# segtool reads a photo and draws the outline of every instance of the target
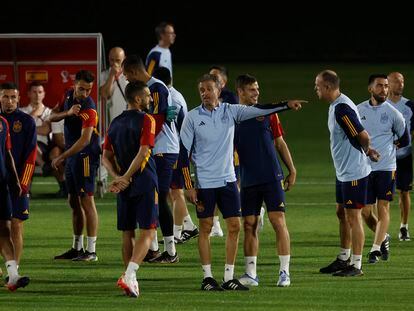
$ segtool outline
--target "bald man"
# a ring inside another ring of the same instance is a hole
[[[398,148],[396,154],[397,161],[396,178],[396,187],[399,192],[399,204],[401,212],[401,222],[399,236],[399,241],[410,241],[410,237],[408,229],[408,224],[410,208],[411,207],[410,192],[412,188],[413,173],[411,136],[410,137],[409,144],[404,147]],[[414,103],[403,96],[404,84],[404,76],[398,72],[393,72],[388,75],[389,89],[388,102],[392,104],[392,106],[401,112],[405,120],[408,131],[413,135],[414,131],[413,125],[414,117]]]
[[[128,82],[122,72],[122,68],[121,64],[125,58],[125,54],[124,50],[120,47],[113,47],[109,53],[109,60],[110,68],[101,74],[101,80],[100,95],[106,100],[107,106],[109,109],[109,121],[111,121],[125,110],[127,106],[127,103],[125,97],[125,88]]]

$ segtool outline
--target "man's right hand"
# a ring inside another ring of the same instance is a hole
[[[79,113],[81,108],[81,105],[80,104],[76,104],[72,106],[67,112],[67,116],[76,115],[76,117]]]
[[[189,189],[185,191],[185,194],[188,200],[192,203],[196,205],[198,201],[197,194],[197,193],[196,189],[192,188],[193,189]]]
[[[302,104],[308,103],[308,101],[304,100],[289,100],[287,103],[288,107],[293,110],[296,111],[300,110],[302,108]]]

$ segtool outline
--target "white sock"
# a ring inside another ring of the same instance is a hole
[[[372,248],[371,248],[370,252],[376,251],[380,251],[380,245],[373,244]]]
[[[245,271],[250,277],[255,278],[256,278],[257,274],[256,270],[257,260],[257,256],[245,256]]]
[[[289,276],[289,269],[290,259],[290,255],[280,255],[279,257],[280,263],[280,267],[279,271],[285,271]]]
[[[214,216],[213,219],[213,226],[217,227],[221,227],[220,226],[219,216]]]
[[[234,265],[225,264],[224,275],[224,282],[226,282],[233,279],[234,277]]]
[[[360,269],[361,269],[362,263],[362,255],[352,255],[351,258],[351,265],[354,265],[355,268]]]
[[[350,258],[351,250],[352,249],[347,249],[341,248],[340,252],[337,257],[337,258],[341,260],[346,261]]]
[[[150,245],[149,249],[153,251],[158,251],[159,249],[158,242],[157,233],[155,233],[155,236]]]
[[[87,236],[87,246],[86,250],[90,253],[95,253],[96,251],[96,243],[97,237],[91,237]]]
[[[405,224],[401,223],[400,226],[400,228],[404,228],[408,229],[408,224]]]
[[[15,260],[8,260],[10,261],[6,261],[5,264],[9,278],[9,283],[13,284],[17,281],[18,277],[17,264]]]
[[[211,269],[211,264],[207,264],[209,265],[202,265],[203,274],[203,278],[205,278],[209,277],[213,278],[212,272]]]
[[[73,241],[72,248],[73,248],[78,251],[84,248],[84,244],[83,240],[84,236],[82,235],[73,235]]]
[[[184,230],[186,230],[191,231],[195,229],[196,227],[193,222],[189,213],[188,215],[184,217],[183,224]]]
[[[173,227],[173,233],[175,238],[180,239],[181,239],[182,230],[183,226],[179,226],[175,225]]]
[[[139,268],[139,265],[137,263],[130,261],[128,265],[125,273],[128,278],[135,278],[136,280],[136,273]]]
[[[174,240],[174,236],[163,237],[164,241],[164,251],[167,251],[170,256],[174,256],[176,253],[175,243]]]

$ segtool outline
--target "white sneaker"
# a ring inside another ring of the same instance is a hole
[[[278,287],[286,287],[290,286],[290,277],[284,270],[279,272],[279,278],[277,284]]]
[[[130,297],[137,298],[139,295],[139,288],[138,281],[134,278],[128,278],[125,274],[121,274],[123,275],[118,279],[117,286],[124,290],[125,294]]]
[[[210,237],[223,237],[223,235],[224,235],[222,230],[220,224],[216,225],[213,225],[212,229],[210,233]]]
[[[262,231],[264,226],[264,219],[265,209],[262,205],[260,212],[259,221],[259,230]]]
[[[259,284],[259,280],[257,276],[255,277],[257,278],[252,278],[251,276],[246,273],[239,278],[239,282],[243,285],[248,286],[258,286]]]

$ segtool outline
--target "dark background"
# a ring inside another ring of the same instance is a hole
[[[175,26],[177,36],[176,43],[172,48],[174,63],[197,62],[292,62],[300,61],[373,62],[410,62],[414,61],[413,44],[413,20],[407,8],[396,2],[382,3],[371,2],[366,4],[345,2],[310,3],[304,2],[241,2],[231,3],[215,1],[211,2],[173,2],[117,0],[110,3],[104,3],[100,1],[40,1],[36,2],[10,1],[2,1],[0,8],[0,33],[73,33],[102,32],[106,50],[116,45],[124,47],[128,53],[137,53],[143,56],[156,44],[154,28],[160,21],[171,21]]]

